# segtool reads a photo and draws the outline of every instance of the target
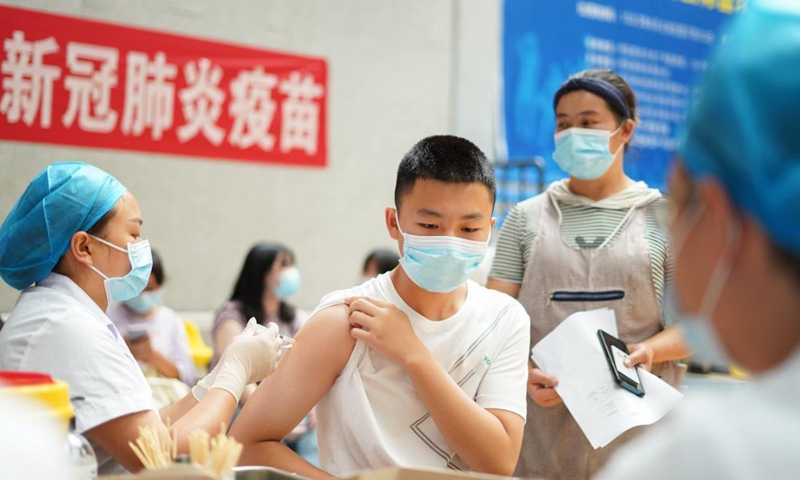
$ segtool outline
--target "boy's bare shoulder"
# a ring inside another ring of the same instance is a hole
[[[317,335],[321,334],[328,335],[340,335],[343,333],[349,337],[350,326],[349,321],[350,312],[348,306],[343,303],[336,303],[317,310],[313,313],[297,334],[298,340],[302,334],[311,335]]]
[[[344,303],[347,298],[361,296],[374,296],[375,290],[373,280],[352,288],[344,290],[335,291],[323,297],[306,322],[296,336],[298,343],[302,340],[308,343],[315,343],[321,346],[326,343],[334,344],[326,347],[336,351],[345,350],[348,354],[352,352],[356,342],[350,333],[351,327],[349,322],[350,314],[349,307]]]
[[[305,352],[303,356],[326,362],[329,366],[338,365],[337,374],[344,366],[352,353],[356,340],[350,335],[349,308],[343,303],[338,303],[317,311],[309,319],[295,336],[296,344],[291,350],[293,354]]]
[[[307,325],[311,324],[313,330],[334,330],[345,328],[349,336],[349,308],[345,303],[346,298],[361,296],[365,294],[368,289],[363,284],[355,287],[343,290],[334,291],[322,297],[318,305],[311,313],[308,320],[303,328],[305,329]]]

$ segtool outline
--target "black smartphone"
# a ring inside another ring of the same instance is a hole
[[[619,386],[640,397],[644,397],[645,393],[636,367],[626,367],[623,362],[629,353],[626,344],[617,338],[600,329],[597,333],[610,368],[616,381]]]
[[[129,342],[135,342],[145,337],[148,333],[147,326],[139,324],[133,324],[128,327],[127,334]]]

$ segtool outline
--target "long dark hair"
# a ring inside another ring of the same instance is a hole
[[[240,302],[245,319],[255,317],[259,324],[264,324],[265,320],[262,303],[262,298],[265,286],[265,277],[272,268],[279,253],[284,253],[288,255],[292,264],[296,263],[293,252],[283,245],[276,243],[263,242],[254,245],[247,254],[230,300]],[[281,322],[290,323],[295,319],[295,307],[281,300],[278,315]]]
[[[366,271],[372,261],[375,261],[377,270],[379,275],[394,269],[399,264],[399,255],[396,250],[386,249],[377,249],[370,252],[366,258],[363,265],[362,271]]]

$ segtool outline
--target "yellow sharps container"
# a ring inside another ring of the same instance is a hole
[[[68,387],[66,383],[54,379],[47,374],[32,372],[22,372],[0,371],[0,389],[5,393],[25,399],[33,399],[45,408],[45,414],[57,420],[63,427],[64,435],[68,431],[73,412],[69,397]]]

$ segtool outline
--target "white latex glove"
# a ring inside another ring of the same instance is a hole
[[[267,327],[257,324],[255,320],[251,318],[243,332],[234,338],[223,354],[216,367],[192,389],[193,394],[199,402],[210,388],[221,388],[232,394],[238,402],[246,385],[262,380],[274,370],[282,342],[278,336],[278,327],[273,322]]]
[[[192,389],[192,393],[198,402],[202,399],[206,392],[210,389],[214,382],[219,371],[219,367],[222,362],[218,361],[214,369],[203,378],[198,381],[196,385]],[[256,329],[257,323],[253,316],[248,322],[242,332],[238,336],[243,335],[252,336]]]

